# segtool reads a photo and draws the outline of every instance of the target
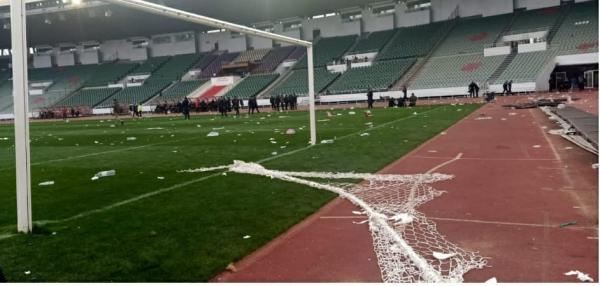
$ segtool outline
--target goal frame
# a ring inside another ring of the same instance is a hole
[[[16,169],[17,215],[17,231],[23,233],[31,233],[33,229],[31,199],[31,173],[29,127],[29,109],[27,64],[26,13],[26,3],[32,0],[10,0],[11,33],[12,45],[13,90],[14,104],[15,146]],[[313,43],[295,38],[268,32],[229,22],[141,0],[107,0],[107,2],[158,15],[207,26],[265,38],[280,42],[303,46],[307,48],[308,76],[309,117],[310,123],[310,144],[314,146],[317,142],[314,80]]]

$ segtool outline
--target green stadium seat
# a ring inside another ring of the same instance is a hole
[[[279,75],[277,74],[262,74],[258,75],[252,75],[245,78],[233,88],[224,95],[225,97],[230,98],[234,98],[247,99],[251,97],[255,96],[269,86],[272,82],[276,80]]]
[[[366,92],[370,89],[374,91],[381,91],[388,90],[395,82],[399,80],[406,71],[415,63],[416,59],[404,59],[400,60],[395,60],[375,62],[369,67],[353,68],[343,74],[332,84],[326,89],[326,93],[331,94],[354,93],[361,93]]]

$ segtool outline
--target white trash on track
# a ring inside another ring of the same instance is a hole
[[[578,270],[572,270],[563,274],[566,276],[575,276],[576,274],[576,278],[583,282],[594,282],[594,281],[589,275]]]

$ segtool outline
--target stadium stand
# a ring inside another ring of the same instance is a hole
[[[483,83],[489,78],[502,62],[506,56],[485,57],[481,54],[466,55],[448,56],[431,58],[425,65],[412,84],[410,88],[417,89],[427,89],[447,87],[466,87],[472,81]]]
[[[562,12],[558,7],[550,7],[552,8],[547,8],[535,10],[525,11],[520,12],[517,16],[507,34],[513,34],[522,33],[540,30],[549,30],[553,25],[559,18]]]
[[[239,54],[240,53],[224,53],[226,54],[221,54],[202,70],[201,77],[204,78],[209,78],[216,74],[218,75],[221,72],[223,64],[228,63],[229,63],[235,59]]]
[[[207,82],[208,81],[183,81],[176,84],[170,88],[163,92],[161,96],[155,98],[152,102],[174,101],[178,101],[183,100],[183,98],[187,96]]]
[[[558,30],[551,43],[551,48],[560,50],[562,54],[574,54],[581,53],[598,52],[598,18],[597,14],[598,8],[598,1],[589,2],[574,5]]]
[[[144,103],[162,91],[166,86],[167,88],[168,83],[163,83],[153,84],[149,83],[142,86],[130,87],[123,89],[112,96],[109,97],[96,106],[100,108],[107,108],[112,107],[113,99],[117,99],[118,102],[123,105],[128,104],[128,105],[135,104],[142,104]]]
[[[542,69],[551,59],[557,55],[557,51],[553,50],[546,51],[517,54],[511,63],[506,69],[498,78],[495,83],[500,84],[507,80],[511,80],[516,83],[523,82],[535,82],[539,73]]]
[[[148,74],[152,73],[158,69],[170,59],[170,57],[168,56],[165,56],[161,57],[154,57],[150,58],[145,61],[139,66],[134,70],[133,70],[131,74]]]
[[[271,92],[272,95],[285,95],[289,94],[304,95],[308,95],[308,76],[307,69],[300,70],[294,70],[287,80],[284,81]],[[315,82],[315,92],[319,93],[323,90],[335,80],[341,74],[336,74],[328,72],[326,68],[315,68],[315,76],[314,74]]]
[[[314,67],[321,67],[325,66],[329,63],[334,59],[340,59],[351,47],[355,43],[358,36],[354,35],[346,36],[327,38],[321,38],[317,43],[314,48]],[[305,54],[298,62],[294,68],[297,69],[307,68],[307,58]]]
[[[199,98],[199,100],[203,100],[208,101],[213,98],[224,89],[228,86],[213,86],[202,94]]]
[[[199,61],[202,56],[197,54],[187,54],[185,55],[178,55],[172,57],[157,69],[151,74],[150,78],[147,79],[147,83],[154,83],[171,82],[179,80],[183,75]]]
[[[257,49],[253,50],[248,50],[241,53],[240,54],[237,58],[232,61],[235,63],[241,63],[250,62],[252,63],[261,61],[265,56],[269,53],[270,49]]]
[[[360,93],[368,91],[370,89],[374,91],[381,91],[389,89],[410,67],[417,60],[413,59],[402,59],[400,60],[382,61],[373,63],[373,65],[369,67],[353,68],[343,74],[333,83],[327,89],[326,93],[330,94],[353,93]]]
[[[85,106],[92,107],[97,105],[109,97],[121,90],[120,88],[91,88],[87,89],[83,89],[77,92],[65,99],[58,102],[55,106],[62,107],[72,107]]]
[[[203,70],[215,60],[219,57],[217,55],[209,54],[205,54],[199,62],[195,64],[193,68]]]
[[[386,30],[384,31],[372,32],[366,37],[362,37],[358,42],[347,54],[353,54],[371,52],[379,52],[392,38],[397,31],[398,30]]]
[[[288,56],[286,60],[298,60],[302,58],[305,54],[306,53],[306,49],[303,47],[296,47],[294,51]]]
[[[384,49],[378,55],[377,60],[384,60],[422,56],[427,54],[433,47],[441,35],[440,31],[441,31],[442,24],[438,23],[433,24],[397,29],[393,37]]]
[[[288,46],[286,47],[276,48],[270,51],[262,60],[261,64],[253,70],[255,72],[271,72],[275,70],[283,61],[287,59],[296,48],[295,46]]]
[[[440,56],[475,53],[482,53],[485,46],[492,44],[503,30],[510,22],[512,15],[509,14],[482,18],[482,17],[460,20],[442,44],[438,48],[433,56]]]
[[[130,64],[109,63],[106,64],[102,64],[98,66],[96,72],[92,75],[90,79],[85,82],[84,86],[89,87],[96,87],[105,86],[109,84],[114,83],[123,78],[129,73],[133,71],[137,66],[137,64],[128,63]]]
[[[255,96],[263,90],[276,79],[280,75],[276,74],[262,74],[258,75],[252,75],[245,78],[227,93],[223,96],[230,98],[236,98],[247,99],[251,97]]]

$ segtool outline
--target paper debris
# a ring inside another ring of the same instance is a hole
[[[594,282],[594,281],[589,275],[578,270],[571,270],[563,275],[570,276],[576,275],[579,280],[583,282]]]
[[[334,142],[335,141],[330,139],[328,140],[323,140],[322,139],[321,144],[333,144]]]
[[[147,130],[162,130],[165,128],[159,127],[155,127],[151,128],[147,128]]]
[[[599,168],[599,164],[597,163],[596,163],[592,165],[593,170],[594,169],[598,169]]]
[[[39,186],[51,186],[55,184],[55,182],[53,181],[45,181],[47,182],[43,182],[39,183]]]
[[[541,145],[536,145],[532,146],[532,148],[536,148],[537,150],[537,148],[541,148]]]
[[[356,112],[352,111],[348,112],[349,115],[356,115]]]
[[[5,137],[4,138],[0,138],[0,141],[6,141],[10,139],[6,137]]]
[[[289,128],[291,129],[287,129],[286,131],[286,135],[295,135],[296,133],[295,129]]]
[[[447,253],[449,254],[437,252],[433,252],[433,256],[437,259],[440,260],[444,260],[448,259],[457,255],[456,253]]]
[[[359,137],[363,137],[370,136],[370,134],[368,133],[363,133],[359,135],[361,136]]]
[[[493,277],[484,282],[485,283],[498,283],[496,277]]]
[[[397,225],[398,224],[407,224],[411,223],[414,219],[410,214],[406,213],[400,213],[391,217],[390,219],[395,221]]]
[[[209,133],[208,132],[207,137],[217,137],[219,136],[219,132],[213,131]]]
[[[235,267],[233,263],[231,263],[227,265],[226,270],[233,272],[233,273],[237,272],[237,268]]]
[[[481,116],[474,119],[477,120],[490,120],[494,118],[487,116]]]
[[[250,235],[246,235],[242,238],[244,239],[248,239],[252,237]]]
[[[129,141],[134,141],[138,139],[135,137],[127,137],[126,140]]]
[[[31,271],[25,271],[24,274],[26,275],[30,275],[31,273]]]
[[[274,156],[278,155],[278,152],[273,152],[270,154]]]
[[[156,178],[159,180],[163,180],[166,178],[164,177],[160,176]]]
[[[107,171],[103,171],[99,172],[93,177],[90,179],[94,181],[100,179],[98,178],[114,176],[116,175],[116,171],[114,170],[111,170]]]

